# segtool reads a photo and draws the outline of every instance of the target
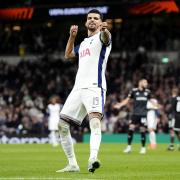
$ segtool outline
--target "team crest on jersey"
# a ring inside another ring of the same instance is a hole
[[[87,56],[90,56],[90,52],[89,48],[87,48],[83,50],[80,52],[80,58]]]
[[[136,95],[139,95],[139,92],[136,92]]]
[[[147,96],[149,94],[146,92],[144,92],[144,95]]]
[[[91,39],[90,43],[91,45],[94,39]]]

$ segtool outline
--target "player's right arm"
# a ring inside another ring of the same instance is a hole
[[[124,106],[128,104],[130,100],[130,97],[127,97],[127,98],[120,102],[115,104],[114,107],[115,109],[119,109]]]
[[[119,109],[124,106],[128,104],[131,98],[132,99],[134,96],[135,89],[134,89],[130,91],[127,97],[128,98],[126,98],[120,102],[115,104],[113,107],[116,109]]]
[[[70,33],[68,41],[66,46],[65,53],[65,59],[74,59],[76,57],[74,51],[74,45],[75,39],[77,35],[78,30],[78,26],[76,25],[72,25],[70,28],[70,32],[68,33]]]

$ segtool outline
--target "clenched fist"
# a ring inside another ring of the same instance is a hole
[[[78,30],[78,26],[76,25],[72,25],[70,28],[70,35],[75,37],[77,34]]]
[[[107,22],[102,22],[101,27],[101,31],[102,31],[106,30],[108,26]]]

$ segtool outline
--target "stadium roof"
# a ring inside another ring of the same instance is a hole
[[[105,0],[98,0],[94,1],[84,0],[4,0],[0,0],[0,20],[39,20],[55,18],[62,18],[71,16],[74,18],[81,15],[85,14],[88,8],[100,8],[105,15],[106,18],[120,18],[122,17],[151,15],[171,13],[172,14],[180,15],[180,0],[113,0],[109,1]]]
[[[36,7],[37,6],[44,6],[61,5],[71,4],[75,5],[76,4],[85,5],[90,2],[88,1],[90,0],[4,0],[0,0],[0,6],[1,8],[12,7],[17,7],[32,6]],[[93,4],[97,4],[101,5],[110,4],[120,4],[125,3],[123,4],[129,3],[134,4],[147,2],[154,1],[156,0],[113,0],[109,1],[103,0],[97,0],[90,3]],[[159,0],[162,1],[173,1],[171,0]]]

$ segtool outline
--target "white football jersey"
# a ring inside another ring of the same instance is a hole
[[[74,50],[74,51],[79,58],[79,64],[78,71],[76,77],[75,84],[74,88],[78,88],[76,89],[82,88],[95,87],[99,87],[105,89],[106,89],[106,84],[105,73],[107,61],[111,50],[111,43],[107,46],[102,43],[100,39],[100,32],[92,36],[84,39],[79,46],[80,47]]]
[[[61,108],[62,110],[62,105],[58,104],[50,104],[48,105],[49,117],[49,125],[48,123],[49,127],[49,130],[58,130],[58,123],[60,118],[59,115]]]
[[[147,109],[154,109],[154,110],[158,109],[155,105],[153,105],[158,103],[156,99],[150,99],[152,100],[147,102]],[[153,104],[152,102],[150,101],[153,101],[155,103]]]

